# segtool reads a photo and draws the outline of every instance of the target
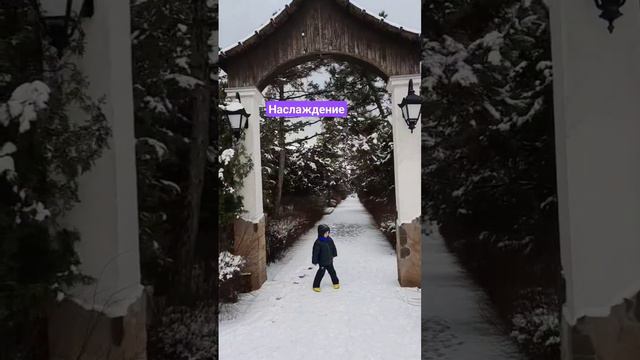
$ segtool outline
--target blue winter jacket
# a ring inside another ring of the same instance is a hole
[[[333,258],[337,256],[337,250],[334,241],[330,237],[326,238],[320,237],[315,241],[313,248],[312,255],[312,264],[319,264],[323,266],[331,265],[333,262]]]

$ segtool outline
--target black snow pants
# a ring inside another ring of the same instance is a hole
[[[333,266],[333,264],[329,265],[320,265],[317,271],[316,275],[314,279],[313,286],[315,288],[319,288],[320,286],[321,281],[325,273],[325,270],[329,272],[333,284],[338,284],[339,282],[336,272]]]

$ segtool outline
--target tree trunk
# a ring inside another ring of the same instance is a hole
[[[362,71],[361,75],[365,80],[369,89],[369,90],[379,112],[381,117],[383,118],[387,117],[383,107],[379,97],[378,94],[377,89],[374,84],[373,81],[369,75],[363,72]]]
[[[211,84],[208,68],[208,59],[209,47],[207,43],[210,31],[206,0],[192,0],[192,23],[191,30],[192,38],[191,75],[204,83],[193,91],[193,113],[189,161],[189,170],[188,187],[186,199],[186,227],[179,248],[179,256],[177,264],[179,275],[178,283],[180,300],[190,301],[194,294],[192,283],[193,270],[195,263],[195,246],[199,230],[201,203],[206,165],[206,156],[209,140],[209,124],[211,108]]]
[[[276,217],[280,217],[282,214],[282,193],[283,187],[284,173],[286,158],[286,143],[285,118],[279,118],[278,141],[278,145],[280,149],[279,154],[278,181],[277,180],[276,198],[274,203],[275,209]],[[281,83],[279,86],[279,95],[280,100],[284,100],[284,87]]]

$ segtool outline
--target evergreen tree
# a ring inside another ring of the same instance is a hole
[[[492,289],[511,288],[512,294],[491,296],[494,301],[501,303],[499,309],[508,321],[519,311],[524,311],[517,303],[527,297],[522,294],[538,288],[544,294],[535,306],[552,320],[557,311],[555,289],[560,271],[557,227],[551,61],[547,7],[540,1],[488,1],[450,3],[439,9],[440,28],[449,33],[425,39],[423,50],[423,93],[427,98],[423,113],[423,213],[430,219],[439,223],[444,236],[484,285]],[[526,335],[518,338],[530,352],[541,358],[552,358],[558,354],[558,327],[546,327],[541,336]],[[508,275],[499,270],[506,266],[514,267]],[[498,292],[490,290],[490,296]]]
[[[338,63],[329,69],[330,79],[326,89],[334,99],[348,100],[349,110],[347,118],[337,123],[342,129],[342,137],[335,136],[341,143],[346,144],[347,160],[350,165],[349,179],[354,191],[358,193],[364,202],[373,201],[386,208],[388,213],[393,213],[395,208],[395,194],[394,190],[392,128],[388,120],[391,115],[390,102],[390,97],[386,90],[384,81],[359,65],[348,63]]]
[[[282,207],[283,189],[285,181],[285,174],[287,167],[287,158],[295,153],[295,147],[302,145],[307,141],[317,136],[317,134],[303,137],[299,136],[306,128],[321,121],[321,119],[310,120],[298,118],[292,119],[281,117],[263,119],[261,132],[263,148],[263,168],[265,172],[263,176],[267,179],[264,189],[267,199],[266,203],[268,211],[276,217],[282,216]],[[296,66],[284,71],[272,80],[265,90],[265,99],[270,100],[277,100],[281,101],[303,99],[307,100],[316,98],[323,93],[313,81],[309,81],[309,77],[322,66],[323,61],[313,61]]]
[[[205,230],[200,227],[202,216],[212,216],[213,210],[201,211],[203,194],[218,193],[206,190],[205,183],[214,188],[217,182],[207,162],[215,161],[216,155],[210,124],[214,121],[213,84],[214,63],[212,43],[217,31],[212,25],[217,4],[213,1],[197,0],[189,2],[173,2],[161,0],[149,0],[132,2],[132,31],[134,70],[134,95],[137,147],[139,211],[143,282],[155,285],[159,294],[179,288],[183,297],[172,291],[176,299],[186,299],[195,293],[192,282],[209,282],[209,293],[215,293],[215,247],[205,245],[207,252],[196,252]],[[196,266],[201,270],[209,268],[209,274],[194,281],[191,276]],[[209,236],[213,236],[215,229],[208,229]],[[196,254],[204,255],[196,260]]]
[[[61,301],[69,290],[79,283],[88,284],[93,280],[79,272],[80,260],[75,250],[75,243],[83,240],[78,232],[67,226],[63,216],[78,202],[78,178],[90,169],[106,147],[111,132],[101,108],[101,101],[85,95],[88,83],[72,59],[82,54],[84,42],[81,31],[74,36],[67,47],[58,51],[52,47],[41,22],[37,1],[13,1],[0,4],[0,237],[0,339],[0,359],[47,358],[47,307],[54,301]],[[76,109],[74,119],[68,115],[71,109]]]

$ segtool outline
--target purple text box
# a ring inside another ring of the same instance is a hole
[[[265,115],[268,117],[338,117],[342,118],[347,117],[348,108],[347,101],[267,101],[265,105]]]

